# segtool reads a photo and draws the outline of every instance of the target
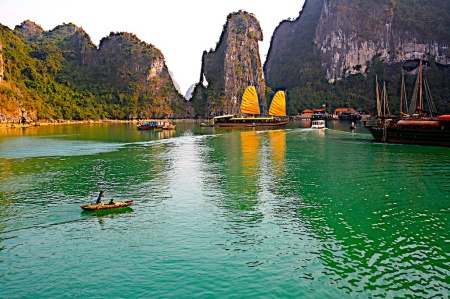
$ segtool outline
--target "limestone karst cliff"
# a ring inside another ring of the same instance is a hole
[[[3,80],[3,76],[5,75],[3,75],[4,71],[3,66],[3,61],[2,48],[3,46],[1,40],[0,41],[0,82],[4,81]]]
[[[72,24],[62,24],[48,32],[29,20],[12,30],[0,24],[0,113],[17,118],[23,113],[39,118],[64,119],[159,117],[209,117],[221,114],[238,113],[242,94],[248,85],[255,85],[260,98],[261,111],[267,112],[266,98],[273,90],[286,89],[288,94],[288,114],[295,114],[303,109],[325,104],[331,108],[346,105],[370,111],[373,107],[375,74],[388,83],[389,97],[398,97],[402,71],[407,71],[406,79],[409,87],[413,85],[415,72],[420,59],[425,61],[425,75],[429,76],[437,106],[444,112],[450,112],[450,89],[448,85],[450,78],[450,24],[448,20],[450,1],[431,0],[306,0],[297,19],[282,21],[272,34],[269,52],[262,72],[258,43],[264,38],[259,23],[251,13],[240,11],[228,15],[216,48],[203,52],[201,71],[190,101],[185,101],[171,78],[162,53],[152,45],[144,43],[131,33],[111,33],[101,41],[97,49],[83,29]]]
[[[26,21],[12,31],[5,26],[1,27],[0,36],[3,46],[0,52],[0,70],[5,70],[2,76],[4,82],[0,89],[2,104],[2,118],[18,119],[17,107],[34,118],[60,119],[113,118],[185,117],[186,106],[183,97],[176,89],[170,75],[162,53],[152,45],[141,41],[133,34],[124,32],[112,33],[101,40],[98,48],[91,42],[90,38],[83,29],[71,23],[60,25],[50,31],[45,31],[38,25],[30,21]],[[33,110],[33,114],[27,113]]]
[[[265,92],[266,86],[262,74],[262,67],[260,59],[258,42],[263,39],[263,35],[259,22],[252,14],[242,11],[238,12],[229,14],[218,43],[215,49],[203,53],[200,81],[193,93],[192,101],[196,108],[196,113],[207,117],[223,113],[239,113],[241,97],[246,87],[250,85],[254,85],[260,98],[260,104],[263,111],[267,108]],[[207,87],[202,86],[207,84]]]
[[[441,81],[450,80],[447,69],[450,65],[450,24],[448,20],[450,1],[423,0],[306,0],[298,19],[282,21],[273,34],[268,55],[264,65],[264,75],[267,85],[273,88],[289,88],[291,92],[291,103],[303,102],[296,106],[300,109],[306,105],[316,105],[325,100],[339,101],[339,97],[351,97],[355,106],[372,107],[374,71],[384,74],[383,80],[389,81],[392,96],[396,96],[402,70],[407,70],[413,75],[420,59],[425,61],[431,75]],[[448,93],[442,83],[437,83],[435,87],[437,100],[446,111],[450,108],[447,102]],[[374,60],[380,61],[389,70],[373,69],[382,66],[375,64]],[[337,85],[327,86],[321,78],[330,83],[341,82]],[[362,75],[366,80],[359,78],[350,78],[351,75]],[[292,93],[295,88],[297,93]]]
[[[320,15],[323,5],[323,0],[306,0],[299,17],[295,21],[286,20],[281,22],[275,30],[272,36],[269,51],[264,66],[264,76],[267,85],[273,88],[293,88],[297,86],[300,80],[302,80],[306,69],[315,69],[320,66],[320,56],[315,55],[313,40],[315,35],[315,30],[319,21]]]
[[[327,79],[331,82],[342,79],[351,74],[360,73],[364,74],[370,61],[376,56],[386,63],[396,63],[411,60],[422,59],[428,61],[433,58],[440,65],[450,66],[450,26],[446,19],[450,11],[450,3],[446,1],[374,0],[307,0],[297,20],[281,22],[274,33],[268,57],[265,63],[265,77],[269,86],[275,87],[287,84],[291,88],[296,85],[292,80],[282,81],[282,72],[289,71],[298,79],[302,76],[302,69],[309,59],[293,59],[297,55],[303,56],[320,55],[320,60]]]
[[[429,61],[432,57],[438,64],[450,66],[449,34],[438,32],[439,28],[431,35],[430,28],[434,26],[439,27],[439,10],[446,10],[450,14],[450,7],[447,1],[423,1],[409,2],[417,6],[412,11],[421,12],[408,16],[402,16],[405,5],[408,1],[400,0],[396,1],[388,0],[367,0],[363,1],[353,0],[336,0],[332,1],[325,1],[316,31],[314,42],[315,46],[323,56],[323,65],[326,70],[327,78],[331,81],[342,79],[351,74],[360,73],[365,73],[368,64],[377,54],[383,62],[393,63],[419,59]],[[420,23],[430,24],[422,29]],[[408,17],[414,20],[403,19],[401,17]],[[430,15],[429,10],[437,12]]]

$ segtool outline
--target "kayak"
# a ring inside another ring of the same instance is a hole
[[[93,211],[104,210],[115,209],[120,208],[127,207],[133,204],[133,200],[129,200],[127,201],[119,201],[112,204],[108,203],[100,204],[88,204],[79,206],[84,210],[87,211]]]

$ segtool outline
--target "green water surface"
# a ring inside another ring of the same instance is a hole
[[[379,144],[362,127],[350,132],[348,124],[330,121],[326,130],[309,130],[303,122],[290,122],[286,129],[273,130],[202,128],[199,123],[179,121],[175,131],[137,131],[135,124],[100,124],[4,129],[0,133],[0,298],[389,298],[449,298],[450,286],[450,148]],[[121,211],[95,214],[83,212],[79,205],[94,201],[99,190],[105,190],[106,199],[135,200],[131,208]]]

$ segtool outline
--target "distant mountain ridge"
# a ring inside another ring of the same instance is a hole
[[[146,44],[130,33],[112,33],[101,40],[98,49],[83,30],[73,24],[62,24],[49,31],[45,31],[38,25],[30,21],[26,21],[12,31],[3,25],[0,32],[0,41],[3,41],[3,78],[9,85],[2,84],[2,98],[11,104],[2,105],[2,113],[16,118],[25,111],[30,118],[67,119],[101,118],[106,117],[119,119],[161,117],[185,117],[186,105],[183,97],[177,90],[172,80],[161,52],[152,45]],[[13,86],[17,86],[22,95],[12,95]],[[18,111],[14,104],[15,99],[19,99],[22,112]]]
[[[263,40],[263,33],[256,17],[250,13],[242,11],[229,13],[215,49],[203,52],[201,69],[197,83],[189,88],[184,98],[165,63],[163,54],[152,45],[141,41],[133,34],[124,32],[112,33],[101,40],[98,49],[83,29],[71,23],[60,25],[47,32],[29,20],[12,30],[0,24],[0,120],[18,120],[22,115],[28,118],[63,119],[115,118],[120,119],[173,117],[178,118],[212,117],[216,115],[238,113],[242,94],[248,85],[256,86],[263,114],[267,109],[269,102],[276,90],[283,89],[287,94],[289,115],[295,115],[304,109],[325,106],[329,112],[338,107],[352,107],[375,113],[375,76],[386,83],[392,113],[398,112],[401,76],[404,72],[408,96],[412,95],[419,60],[423,60],[425,65],[424,74],[428,79],[438,111],[450,114],[450,48],[449,1],[423,0],[306,0],[297,19],[281,21],[272,36],[268,54],[263,66],[260,59],[258,42]]]

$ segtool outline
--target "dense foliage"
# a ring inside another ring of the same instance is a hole
[[[230,56],[238,58],[224,64],[225,51],[231,35],[226,35],[225,25],[216,50],[204,54],[202,72],[209,83],[207,87],[198,83],[189,103],[177,92],[169,75],[162,53],[153,46],[142,42],[134,35],[127,33],[112,33],[101,41],[98,49],[83,30],[72,24],[64,24],[46,32],[39,26],[27,20],[13,30],[0,24],[0,76],[3,67],[3,79],[0,83],[0,120],[6,115],[17,119],[24,115],[28,118],[41,119],[73,119],[77,120],[101,118],[126,119],[135,118],[186,117],[208,117],[229,111],[249,83],[266,86],[263,98],[268,99],[267,107],[276,90],[283,89],[287,91],[288,113],[293,116],[305,109],[317,108],[326,105],[328,111],[347,106],[372,113],[376,111],[375,88],[375,75],[380,84],[386,84],[390,109],[394,114],[399,110],[401,78],[404,69],[408,69],[411,64],[417,66],[418,60],[388,65],[375,56],[368,64],[364,74],[352,75],[330,84],[327,80],[323,65],[323,58],[313,43],[324,2],[320,0],[309,0],[297,21],[282,21],[271,39],[281,27],[285,33],[277,41],[277,47],[269,50],[270,62],[266,61],[264,67],[264,79],[258,80],[258,70],[253,69],[259,64],[257,51],[243,50]],[[377,5],[388,12],[383,17],[388,18],[392,16],[393,25],[399,32],[419,37],[425,41],[439,41],[450,42],[450,1],[432,0],[335,0],[340,16],[350,16],[351,24],[363,39],[373,34],[371,22],[365,22],[364,13]],[[450,68],[435,63],[435,57],[431,57],[424,70],[435,103],[439,112],[450,113]],[[240,46],[244,40],[256,42],[263,37],[262,33],[247,24],[253,24],[253,15],[244,14],[231,30]],[[407,99],[412,97],[416,75],[405,73]],[[228,19],[239,14],[229,14]],[[224,78],[234,78],[224,82]]]
[[[431,40],[450,41],[450,21],[449,17],[450,9],[450,1],[434,0],[392,0],[395,7],[394,27],[400,30],[412,32],[425,40]]]
[[[4,26],[0,27],[0,41],[2,45],[4,72],[4,80],[0,84],[0,103],[3,114],[19,117],[23,112],[28,118],[45,119],[73,119],[77,120],[103,118],[125,119],[129,118],[184,117],[186,106],[184,99],[176,90],[170,77],[162,55],[157,49],[140,41],[133,35],[126,33],[111,33],[109,37],[102,40],[99,49],[93,45],[88,35],[81,29],[72,24],[60,25],[51,31],[45,32],[37,24],[27,21],[13,31]],[[153,70],[152,63],[160,63],[159,69]],[[149,71],[155,71],[153,76],[148,76]]]
[[[283,88],[287,89],[289,100],[289,114],[294,115],[305,109],[317,108],[326,103],[328,112],[340,107],[351,107],[375,113],[376,109],[375,90],[375,76],[377,75],[380,84],[386,83],[389,101],[393,112],[398,111],[399,107],[402,68],[409,63],[418,66],[418,60],[400,64],[385,64],[376,57],[371,61],[367,63],[368,68],[364,74],[352,75],[332,83],[327,82],[323,64],[323,59],[313,43],[324,1],[316,1],[310,0],[307,4],[307,11],[304,10],[296,21],[282,21],[274,33],[268,58],[264,66],[264,74],[268,85],[274,89]],[[450,42],[450,23],[448,16],[450,9],[450,1],[428,0],[396,0],[374,1],[343,0],[333,2],[340,14],[351,15],[349,27],[353,25],[361,38],[375,38],[366,19],[367,15],[364,11],[369,11],[375,4],[387,10],[386,14],[393,14],[394,26],[398,31],[420,37],[425,41],[433,41]],[[424,75],[428,80],[434,101],[440,113],[450,113],[450,96],[449,92],[450,68],[435,63],[434,56],[424,70]],[[412,97],[416,75],[406,74],[407,97]],[[281,32],[276,41],[277,31]],[[362,66],[353,66],[358,69]]]
[[[412,98],[417,77],[404,71],[404,65],[400,64],[388,65],[381,61],[376,56],[371,63],[365,75],[360,74],[348,76],[345,80],[336,81],[335,83],[329,83],[322,77],[309,80],[302,80],[298,86],[288,90],[289,100],[289,110],[291,115],[299,113],[305,109],[318,108],[325,104],[329,112],[340,107],[352,107],[359,110],[363,110],[369,113],[376,114],[376,102],[375,81],[377,76],[380,87],[385,83],[386,87],[389,106],[392,113],[398,113],[400,104],[402,73],[405,74],[406,95],[408,102]],[[424,76],[429,84],[433,100],[439,113],[450,113],[450,87],[447,82],[450,82],[450,68],[437,65],[433,60],[429,65],[427,64],[424,69]],[[314,78],[311,74],[306,73],[304,77]],[[411,62],[412,65],[418,65],[418,61]]]

